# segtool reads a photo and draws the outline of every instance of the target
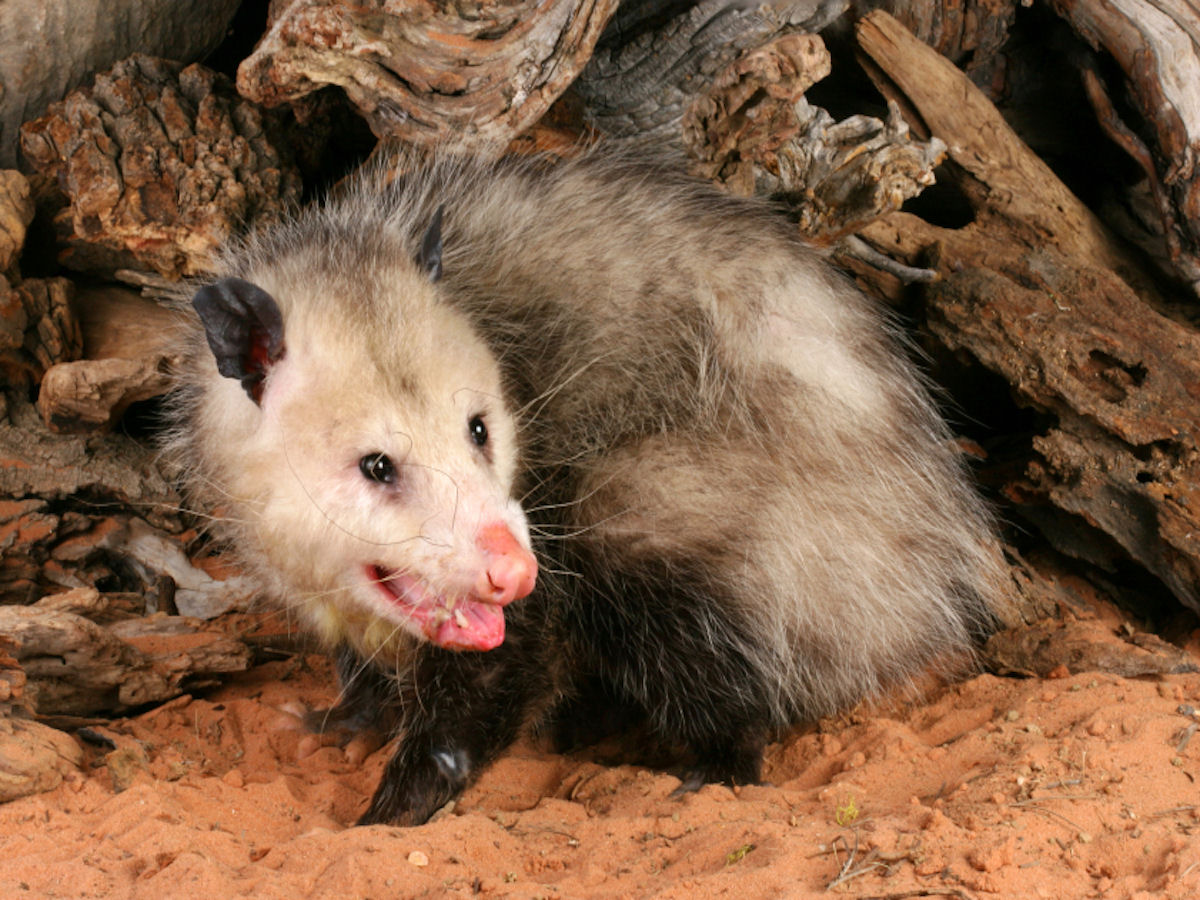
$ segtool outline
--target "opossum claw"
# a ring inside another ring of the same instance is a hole
[[[423,237],[417,260],[419,264],[427,273],[431,282],[435,282],[439,280],[442,274],[442,224],[444,209],[444,204],[440,204],[437,208]]]
[[[281,314],[274,298],[256,285],[238,278],[228,277],[199,289],[193,298],[192,303],[204,327],[208,344],[215,358],[220,375],[237,379],[250,397],[256,403],[261,402],[262,384],[269,367],[283,357],[283,324]]]
[[[465,782],[471,771],[470,761],[467,752],[461,749],[445,748],[434,750],[431,755],[439,771],[448,781]]]
[[[696,764],[681,774],[681,783],[671,794],[671,798],[678,798],[698,790],[708,783],[720,783],[733,786],[761,783],[761,767],[765,740],[755,734],[747,734],[725,746],[706,748]]]

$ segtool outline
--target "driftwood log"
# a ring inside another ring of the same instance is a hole
[[[187,553],[194,534],[181,517],[178,496],[160,469],[156,454],[140,442],[119,434],[61,435],[48,431],[31,405],[13,402],[7,410],[7,420],[0,423],[0,498],[0,548],[5,552],[0,567],[0,594],[9,602],[31,602],[56,589],[91,586],[140,594],[151,611],[164,607],[155,599],[168,592],[176,609],[189,616],[207,618],[248,603],[250,588],[242,579],[219,571],[214,575]]]
[[[1200,20],[1194,6],[1169,0],[1119,0],[1107,4],[1080,0],[1051,0],[1051,6],[1095,52],[1082,69],[1088,96],[1106,133],[1130,155],[1145,175],[1158,219],[1144,223],[1149,231],[1162,237],[1171,266],[1200,294],[1200,157]],[[1106,80],[1100,58],[1114,61],[1123,77],[1115,82]],[[1133,110],[1123,117],[1116,107],[1128,99]]]
[[[298,99],[326,85],[339,85],[376,135],[422,145],[452,143],[480,152],[498,153],[520,134],[539,120],[585,65],[617,0],[551,0],[469,4],[469,14],[457,4],[389,3],[331,3],[326,0],[296,0],[280,10],[257,48],[238,68],[238,88],[242,95],[269,107]]]
[[[81,350],[81,336],[70,301],[74,288],[70,281],[62,278],[21,280],[16,262],[25,239],[26,230],[35,215],[31,186],[19,172],[0,170],[0,373],[10,385],[36,385],[47,370],[56,363],[77,358]]]
[[[219,631],[206,631],[198,621],[163,615],[144,617],[135,612],[119,609],[113,597],[84,588],[48,597],[31,606],[0,606],[0,632],[16,642],[12,654],[24,668],[30,700],[41,715],[84,715],[99,710],[122,711],[175,697],[186,687],[212,683],[212,675],[247,669],[251,658],[249,647]]]
[[[216,47],[239,4],[238,0],[6,0],[0,7],[0,167],[9,168],[17,163],[18,130],[22,123],[42,115],[50,103],[61,100],[67,91],[81,85],[97,71],[103,71],[135,51],[168,57],[188,64]]]
[[[33,720],[33,706],[26,690],[27,676],[15,654],[19,651],[19,645],[12,636],[0,633],[0,802],[52,789],[83,764],[83,751],[67,733]]]
[[[745,55],[762,54],[763,48],[784,35],[815,34],[846,8],[845,0],[799,0],[792,2],[741,3],[722,0],[664,4],[648,0],[624,1],[571,91],[583,101],[587,122],[610,138],[667,151],[680,147],[685,117],[696,100],[729,79],[721,75]],[[801,62],[796,68],[801,77],[787,90],[803,91],[802,80],[819,78],[820,62],[814,68]],[[798,52],[788,49],[772,55],[789,57],[793,63],[811,51],[801,45]]]
[[[56,431],[92,431],[110,428],[133,403],[159,396],[169,388],[169,371],[174,362],[168,340],[177,321],[175,312],[120,287],[100,287],[79,291],[74,304],[78,312],[83,359],[60,362],[47,368],[41,382],[37,404],[46,424]]]

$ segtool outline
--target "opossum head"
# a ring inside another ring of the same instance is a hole
[[[194,299],[219,371],[199,424],[233,506],[247,558],[269,571],[289,605],[331,642],[349,641],[365,653],[376,652],[403,631],[450,649],[491,649],[504,639],[504,606],[532,591],[537,570],[522,509],[512,496],[518,450],[515,423],[504,402],[500,371],[493,357],[464,317],[438,299],[435,281],[441,265],[437,247],[423,246],[416,262],[378,263],[372,278],[298,258],[245,272],[252,280],[226,278],[200,290]]]

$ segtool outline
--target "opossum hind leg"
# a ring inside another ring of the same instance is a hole
[[[643,561],[617,569],[622,564],[606,553],[579,559],[595,592],[570,607],[565,623],[584,666],[608,686],[611,707],[595,711],[597,719],[630,723],[648,743],[643,755],[655,765],[680,772],[687,791],[711,782],[742,784],[759,782],[764,743],[775,722],[768,699],[772,693],[741,641],[738,624],[682,561],[659,560],[654,567]]]
[[[568,694],[551,711],[540,725],[541,732],[548,735],[556,752],[571,753],[599,743],[609,738],[620,737],[626,744],[629,737],[644,731],[645,713],[617,695],[604,680],[593,675],[585,675],[576,677]]]
[[[754,616],[754,579],[749,575],[756,488],[752,479],[737,476],[745,449],[735,446],[694,452],[689,442],[655,437],[593,464],[583,483],[577,512],[582,533],[573,550],[584,588],[565,611],[566,631],[586,670],[605,682],[612,694],[643,713],[652,735],[663,747],[678,747],[687,790],[708,782],[747,783],[759,781],[763,747],[777,720],[777,686],[772,680],[772,667],[761,651],[761,621]]]

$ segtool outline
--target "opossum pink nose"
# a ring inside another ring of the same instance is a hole
[[[481,529],[477,542],[486,559],[486,569],[477,580],[476,595],[480,598],[499,605],[504,605],[527,595],[533,590],[537,574],[537,562],[531,553],[521,545],[506,525],[494,524]]]

